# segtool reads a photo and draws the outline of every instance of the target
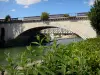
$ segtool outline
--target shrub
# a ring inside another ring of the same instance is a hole
[[[42,66],[46,66],[49,70],[50,71],[54,73],[54,75],[99,75],[100,71],[100,53],[99,55],[100,51],[100,38],[97,38],[93,39],[88,39],[88,40],[77,43],[73,43],[67,46],[65,45],[59,45],[58,47],[54,46],[52,47],[53,49],[52,51],[48,52],[46,56],[44,57],[46,58],[43,63]]]
[[[20,54],[18,58],[15,58],[19,61],[17,63],[16,60],[12,60],[11,57],[10,58],[8,53],[6,60],[7,59],[9,63],[8,65],[10,65],[9,67],[5,68],[10,74],[11,75],[21,75],[19,74],[26,75],[99,75],[100,73],[100,38],[93,38],[95,39],[90,39],[76,43],[68,44],[70,45],[57,45],[57,44],[55,40],[52,46],[43,46],[40,44],[35,42],[35,44],[39,44],[39,48],[38,50],[34,50],[31,45],[27,47],[27,50],[21,54]],[[23,67],[23,69],[21,70],[16,69],[14,66],[15,65]],[[26,66],[30,63],[31,63],[30,66]],[[36,58],[39,56],[39,59]],[[13,63],[14,65],[11,64]],[[8,59],[9,57],[9,61]],[[44,52],[45,51],[47,52]]]
[[[64,14],[63,17],[69,17],[69,14]]]
[[[41,16],[41,20],[45,21],[49,20],[49,14],[46,12],[42,12]]]
[[[11,20],[10,14],[9,16],[8,14],[5,18],[5,22],[10,22]]]
[[[100,35],[100,1],[99,0],[95,0],[95,2],[94,7],[93,5],[88,15],[91,22],[92,27],[96,30],[97,34]]]

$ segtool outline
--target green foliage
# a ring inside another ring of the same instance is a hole
[[[8,14],[5,18],[5,22],[10,22],[11,20],[10,14],[9,16]]]
[[[68,14],[64,14],[63,17],[69,17],[69,15]]]
[[[100,35],[100,1],[98,0],[96,0],[95,5],[94,3],[94,7],[93,5],[88,15],[91,22],[92,27],[96,30],[97,34]]]
[[[99,55],[100,51],[100,38],[96,38],[98,39],[88,39],[88,40],[77,43],[74,43],[67,46],[65,45],[59,45],[57,48],[55,44],[52,47],[53,50],[47,53],[47,56],[46,54],[45,59],[43,63],[42,62],[42,66],[47,66],[45,67],[49,68],[50,71],[54,73],[54,75],[99,75],[100,69],[100,53]]]
[[[95,39],[90,39],[76,43],[73,43],[67,46],[68,45],[57,45],[57,43],[54,39],[54,42],[52,46],[42,46],[41,44],[38,43],[41,43],[41,41],[34,44],[38,44],[39,44],[39,48],[38,50],[34,50],[31,45],[29,46],[27,46],[27,50],[21,54],[17,55],[19,56],[15,58],[17,59],[12,59],[10,56],[10,54],[5,54],[7,55],[6,60],[7,58],[8,64],[6,68],[5,66],[6,71],[9,72],[9,75],[99,75],[100,73],[100,38],[93,38]],[[18,66],[22,67],[22,69],[18,69]],[[40,40],[39,38],[41,37],[37,36],[37,39]],[[40,57],[39,58],[39,59],[36,58]],[[14,66],[17,65],[17,67]]]
[[[49,20],[49,14],[46,12],[42,12],[41,16],[41,20],[45,21]]]

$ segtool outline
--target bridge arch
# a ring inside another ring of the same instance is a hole
[[[23,38],[33,37],[39,34],[42,34],[40,31],[44,29],[54,28],[58,28],[60,27],[52,26],[40,26],[42,27],[37,27],[29,29],[23,32],[16,37],[17,38],[22,38],[25,37]],[[74,33],[72,34],[79,36],[80,37],[82,37],[77,34],[65,28],[61,28],[59,29],[63,29],[71,33]],[[50,32],[49,31],[49,33],[50,33]],[[57,33],[57,32],[56,31],[56,33]]]
[[[41,33],[40,31],[43,29],[53,28],[57,28],[59,27],[51,26],[40,26],[42,27],[38,27],[27,29],[29,30],[24,31],[21,33],[15,38],[14,39],[17,43],[19,45],[28,45],[32,42],[37,42],[38,41],[36,37],[36,35],[40,34],[38,35],[40,35],[40,39],[44,38],[45,36],[46,35]],[[48,42],[44,40],[43,42],[44,44]],[[70,32],[71,32],[71,31],[70,30]],[[77,35],[77,34],[76,33],[76,35]],[[19,41],[16,41],[17,40]]]
[[[50,26],[43,26],[41,27],[37,27],[28,29],[24,31],[18,35],[17,34],[16,38],[20,36],[27,35],[29,34],[27,33],[32,33],[36,34],[42,30],[43,29],[52,28],[56,28],[58,27]]]
[[[89,20],[79,20],[75,19],[77,20],[69,20],[65,21],[67,20],[61,21],[52,21],[48,23],[38,22],[35,23],[33,22],[24,23],[23,26],[25,26],[24,31],[25,31],[32,28],[41,27],[49,26],[61,28],[66,29],[73,32],[78,35],[82,38],[85,39],[89,38],[93,38],[96,37],[96,33],[94,29],[92,28]]]

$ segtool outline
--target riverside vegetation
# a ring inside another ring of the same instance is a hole
[[[60,45],[62,44],[57,45],[56,41],[50,46],[45,46],[41,45],[44,39],[40,40],[40,38],[38,35],[37,38],[40,41],[38,42],[32,42],[35,44],[39,44],[38,49],[34,50],[36,49],[32,48],[32,45],[28,46],[27,45],[27,50],[26,50],[20,54],[15,58],[12,58],[10,54],[11,53],[5,53],[7,62],[9,62],[5,65],[1,65],[0,70],[0,71],[4,71],[4,69],[7,73],[7,75],[100,75],[100,37],[91,39],[88,39],[80,42],[74,43],[67,45]],[[98,34],[100,35],[100,2],[99,0],[95,0],[94,6],[91,9],[89,13],[89,18],[91,22],[91,24]],[[44,21],[49,19],[48,15],[50,14],[44,12],[43,15],[42,17],[41,15],[41,19]],[[6,21],[9,22],[10,20],[10,18],[9,15]],[[19,67],[22,67],[22,69],[17,68]]]
[[[27,50],[18,55],[15,59],[12,58],[9,53],[6,53],[6,59],[8,63],[7,65],[1,65],[0,69],[1,71],[5,70],[7,71],[7,75],[100,75],[100,38],[88,39],[84,41],[79,41],[81,42],[74,43],[67,45],[60,45],[62,44],[57,45],[56,41],[50,46],[42,46],[41,44],[43,40],[43,38],[41,41],[39,36],[37,37],[39,41],[40,42],[34,42],[34,43],[39,45],[38,49],[37,50],[33,49],[31,45],[29,46],[27,46]],[[22,69],[18,69],[19,66],[23,68]],[[32,64],[29,64],[30,63]]]

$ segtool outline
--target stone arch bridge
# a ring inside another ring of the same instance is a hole
[[[85,39],[89,38],[93,38],[96,37],[96,33],[93,29],[90,24],[90,22],[88,18],[89,17],[71,17],[69,18],[63,18],[53,19],[49,19],[49,21],[46,21],[44,22],[40,20],[28,20],[14,21],[10,23],[0,23],[0,35],[1,33],[1,28],[4,28],[5,30],[5,40],[7,40],[15,38],[21,34],[22,33],[30,29],[36,29],[35,31],[38,31],[38,29],[35,28],[40,28],[39,30],[43,29],[48,28],[56,27],[63,28],[67,30],[71,31],[76,34],[80,36],[81,38]]]

